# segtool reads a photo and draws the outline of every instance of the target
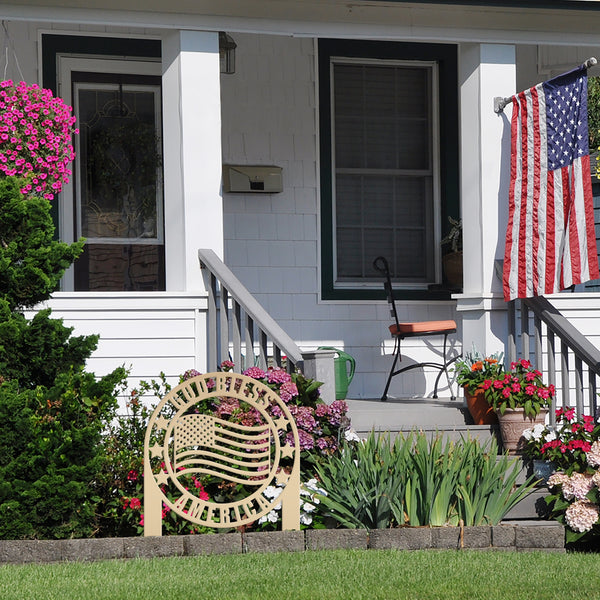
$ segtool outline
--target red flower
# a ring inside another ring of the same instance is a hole
[[[130,504],[130,508],[135,509],[133,510],[141,508],[141,502],[139,498],[135,497],[131,499]]]

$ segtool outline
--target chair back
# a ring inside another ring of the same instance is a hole
[[[399,325],[398,315],[396,310],[391,279],[388,261],[384,256],[378,256],[373,262],[373,268],[384,276],[384,287],[390,309],[390,314],[397,326]]]

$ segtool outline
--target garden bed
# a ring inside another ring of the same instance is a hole
[[[0,564],[37,563],[68,561],[87,561],[116,559],[251,553],[260,552],[301,552],[307,550],[342,549],[390,549],[407,550],[434,549],[565,552],[563,526],[554,522],[509,522],[494,526],[452,527],[404,527],[369,531],[365,529],[309,529],[302,531],[291,531],[207,534],[178,536],[76,539],[66,540],[0,540]]]

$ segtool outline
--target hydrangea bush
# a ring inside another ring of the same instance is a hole
[[[61,191],[63,184],[68,183],[71,171],[68,167],[70,162],[75,158],[71,139],[78,131],[74,126],[75,118],[72,114],[72,109],[59,98],[54,97],[51,91],[35,85],[27,85],[24,81],[16,84],[11,80],[0,81],[0,171],[9,176],[17,176],[26,180],[21,190],[23,194],[40,196],[52,200],[55,194]]]
[[[525,454],[530,458],[550,461],[556,470],[547,483],[551,493],[545,498],[551,516],[566,526],[566,538],[569,543],[580,541],[595,541],[600,532],[600,427],[592,415],[585,415],[575,419],[575,408],[565,407],[556,410],[557,428],[549,426],[537,426],[526,432],[527,443]]]

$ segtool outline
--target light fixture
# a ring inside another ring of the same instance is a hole
[[[220,64],[220,73],[233,74],[235,71],[235,50],[237,46],[232,37],[224,32],[219,32],[219,42]]]

